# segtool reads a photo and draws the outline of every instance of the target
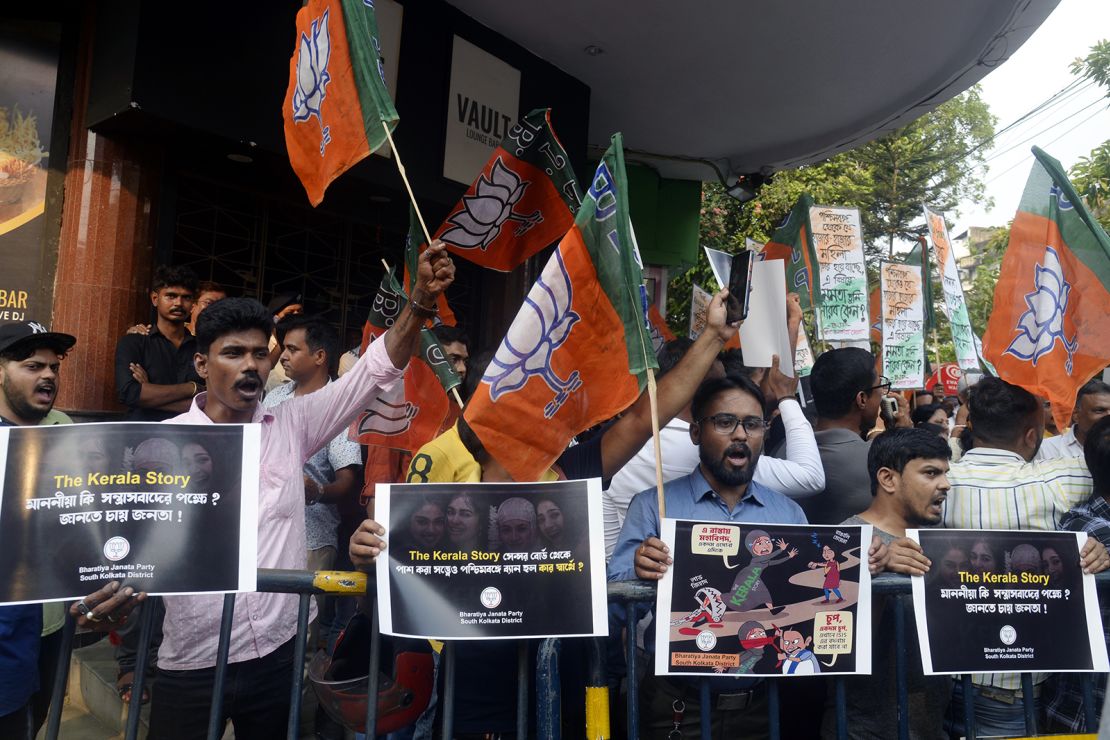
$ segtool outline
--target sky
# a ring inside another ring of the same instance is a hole
[[[1060,161],[1066,169],[1110,137],[1110,102],[1106,89],[1084,81],[1044,110],[999,136],[987,156],[987,170],[984,174],[988,196],[994,200],[993,207],[970,201],[961,202],[957,213],[947,214],[956,224],[953,236],[960,234],[969,226],[1004,226],[1014,215],[1033,161],[1030,147],[1035,144]],[[1110,3],[1105,0],[1062,0],[1050,16],[1012,56],[980,81],[983,98],[997,118],[996,131],[1010,124],[1077,80],[1068,68],[1073,59],[1086,56],[1097,41],[1110,38]]]

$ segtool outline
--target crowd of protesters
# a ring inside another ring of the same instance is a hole
[[[998,378],[966,375],[954,397],[938,385],[911,399],[892,393],[871,352],[856,348],[833,349],[819,355],[808,381],[813,404],[798,403],[798,380],[779,369],[744,367],[741,354],[721,352],[738,330],[726,322],[723,291],[709,305],[706,330],[695,340],[672,340],[659,350],[658,418],[667,516],[705,521],[873,525],[869,569],[923,577],[936,567],[905,531],[925,527],[1083,531],[1092,535],[1073,566],[1091,574],[1110,567],[1110,387],[1096,378],[1080,389],[1072,426],[1047,440],[1043,400]],[[258,423],[262,428],[258,557],[259,567],[319,570],[373,568],[390,535],[373,517],[374,482],[497,482],[512,478],[460,416],[413,457],[362,447],[348,437],[347,426],[375,395],[396,383],[419,344],[419,329],[435,315],[436,299],[453,280],[454,266],[439,242],[421,255],[411,299],[383,339],[346,353],[332,325],[308,311],[300,295],[277,295],[267,306],[198,280],[187,268],[157,268],[150,288],[154,322],[133,327],[117,344],[114,381],[128,420],[201,424]],[[149,738],[205,737],[220,625],[221,596],[168,596],[150,603],[130,585],[114,582],[70,607],[80,630],[116,632],[119,696],[131,698],[138,645],[137,610],[159,604],[149,654],[155,670],[140,699],[151,704]],[[671,564],[668,543],[661,541],[650,408],[645,396],[606,426],[564,451],[543,479],[601,478],[604,482],[605,538],[609,580],[659,580]],[[290,700],[298,601],[293,595],[251,593],[237,595],[223,713],[240,739],[284,736]],[[893,737],[896,733],[895,650],[908,659],[908,716],[912,738],[959,737],[964,733],[963,686],[944,676],[924,676],[916,643],[896,645],[888,617],[873,624],[873,674],[846,679],[844,695],[850,737]],[[0,738],[33,738],[45,720],[58,658],[63,607],[51,604],[0,607]],[[54,408],[67,352],[81,340],[32,322],[0,326],[0,425],[71,423]],[[516,646],[495,641],[460,644],[456,652],[455,729],[459,738],[516,736]],[[700,732],[700,683],[649,672],[638,681],[641,732],[649,737],[698,737]],[[445,541],[467,548],[493,530],[467,494],[429,499],[399,536],[419,547]],[[712,679],[712,737],[765,737],[768,733],[767,682],[742,676]],[[1012,735],[1024,732],[1023,690],[1017,674],[992,674],[973,679],[975,721],[979,735]],[[783,737],[835,737],[834,695],[829,681],[784,682],[782,706],[805,705],[806,712],[783,712]],[[1074,675],[1034,675],[1034,702],[1043,727],[1064,732],[1087,732],[1083,694]],[[554,544],[582,536],[579,517],[551,503],[509,499],[498,513],[499,526],[518,521],[532,539]],[[490,353],[474,353],[462,329],[438,326],[437,337],[470,394],[484,372]],[[317,598],[308,649],[330,650],[355,607],[352,599]],[[623,641],[637,641],[650,667],[652,619],[646,637],[618,618],[611,621],[612,658],[624,655]],[[441,737],[443,702],[434,698],[417,722],[395,737]],[[581,678],[582,653],[566,640],[564,682]],[[321,710],[314,721],[318,737],[342,737],[345,729]],[[1051,575],[1062,567],[1047,550],[1021,566]],[[205,450],[177,451],[176,464],[203,470]],[[627,686],[619,658],[608,665],[615,697]],[[802,315],[795,296],[788,303],[788,329],[795,335]],[[564,726],[582,727],[572,701],[564,701]],[[909,596],[888,597],[912,619]],[[1101,709],[1106,676],[1098,677],[1095,710]],[[990,556],[1014,562],[1025,554],[1015,551]],[[1001,497],[1020,497],[1020,513]]]

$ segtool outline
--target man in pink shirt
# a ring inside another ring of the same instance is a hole
[[[260,486],[258,509],[258,567],[304,569],[306,545],[302,465],[318,449],[327,444],[379,392],[397,381],[418,346],[420,326],[435,314],[436,298],[454,279],[454,265],[438,240],[421,255],[411,300],[382,339],[373,343],[348,373],[317,392],[291,400],[271,410],[259,406],[271,364],[268,343],[273,317],[255,300],[231,297],[214,303],[198,318],[196,369],[207,385],[186,413],[168,421],[176,423],[259,423],[262,427]],[[285,735],[292,681],[293,641],[296,632],[297,596],[288,594],[242,593],[236,596],[223,714],[234,723],[236,738],[267,740]],[[151,697],[150,739],[205,737],[211,696],[222,607],[222,595],[165,596],[164,640],[159,651],[159,678]],[[78,618],[82,626],[124,619],[133,606],[132,588],[112,584],[82,601],[90,612]]]

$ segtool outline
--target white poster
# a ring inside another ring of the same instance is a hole
[[[443,169],[444,177],[466,185],[470,185],[520,116],[519,105],[520,71],[460,37],[454,36]]]
[[[868,316],[868,289],[859,213],[857,208],[814,206],[810,208],[810,220],[814,245],[819,266],[821,303],[819,310],[821,338],[827,341],[836,340],[867,343],[869,335]]]
[[[712,271],[720,289],[722,290],[727,288],[729,283],[731,272],[731,264],[733,255],[726,252],[708,247],[702,247],[708,259]]]
[[[793,376],[793,364],[789,360],[793,355],[790,344],[786,321],[786,296],[784,260],[772,260],[752,263],[751,291],[748,316],[740,327],[740,343],[743,350],[744,364],[750,367],[771,367],[772,356],[777,354],[780,358],[780,371],[789,376]]]
[[[922,388],[925,371],[924,332],[924,308],[920,267],[898,263],[883,261],[880,268],[882,341],[883,347],[883,375],[892,381],[892,390],[905,390]]]
[[[927,206],[923,206],[924,215],[929,229],[930,241],[941,279],[945,310],[952,329],[953,343],[957,361],[961,369],[978,371],[980,367],[976,347],[976,338],[971,327],[965,299],[955,260],[954,252],[943,215],[930,210]]]

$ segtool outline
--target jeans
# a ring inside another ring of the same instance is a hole
[[[21,708],[0,718],[0,736],[6,740],[32,740],[33,736],[32,729],[32,720],[31,705],[28,703]]]
[[[1019,699],[1012,704],[994,698],[982,696],[979,687],[974,686],[974,710],[975,730],[977,736],[999,736],[1008,737],[1025,736],[1026,732],[1023,701]],[[964,717],[964,698],[962,682],[956,681],[945,727],[950,735],[965,736]]]
[[[292,638],[273,652],[261,658],[228,664],[223,695],[223,721],[232,720],[237,740],[269,740],[285,736],[290,706],[294,649]],[[179,671],[160,669],[152,695],[149,740],[189,740],[205,738],[211,704],[215,667],[202,669]]]

